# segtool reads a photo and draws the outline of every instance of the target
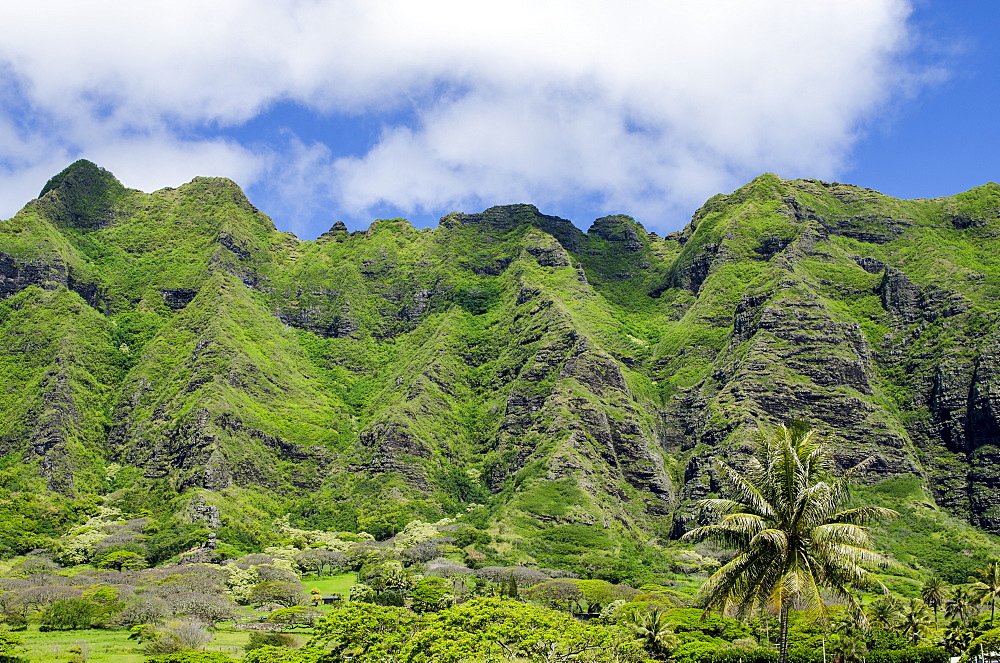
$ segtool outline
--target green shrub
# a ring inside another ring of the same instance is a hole
[[[779,659],[779,653],[772,649],[761,647],[751,649],[732,648],[718,650],[711,656],[710,663],[773,663]]]
[[[83,598],[69,598],[55,601],[42,612],[40,620],[40,630],[74,630],[90,628],[99,618],[103,611],[99,605]]]
[[[247,643],[243,649],[248,652],[265,647],[280,647],[289,648],[294,645],[294,639],[288,634],[270,631],[254,631],[251,632]]]
[[[950,657],[943,649],[936,647],[919,646],[893,650],[871,651],[867,659],[871,663],[948,663]]]
[[[713,657],[720,649],[719,644],[701,641],[683,643],[672,653],[672,660],[676,663],[711,663]]]
[[[236,659],[220,652],[202,651],[184,651],[155,656],[146,659],[148,663],[238,663]]]

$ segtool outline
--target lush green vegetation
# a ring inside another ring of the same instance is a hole
[[[719,467],[728,497],[705,500],[701,504],[717,514],[720,521],[690,530],[684,537],[693,540],[714,540],[737,550],[734,558],[711,575],[703,589],[706,607],[743,617],[776,606],[779,616],[779,662],[787,662],[789,615],[793,605],[824,612],[823,588],[828,589],[854,612],[861,610],[852,591],[886,589],[870,570],[871,565],[890,566],[890,561],[876,552],[867,524],[897,517],[897,512],[870,504],[846,508],[849,476],[875,461],[870,457],[838,478],[830,476],[830,450],[802,419],[760,434],[755,454],[745,474],[722,462]],[[943,602],[943,589],[935,595],[936,605]]]
[[[400,533],[381,543],[353,534],[297,529],[283,521],[276,524],[281,539],[265,552],[239,556],[216,564],[193,563],[145,568],[62,567],[48,556],[15,557],[0,572],[0,615],[8,632],[0,630],[0,644],[28,661],[52,660],[52,656],[115,663],[145,660],[183,663],[227,660],[317,662],[325,656],[371,662],[389,656],[412,661],[465,660],[484,654],[491,660],[546,660],[573,655],[578,660],[727,662],[737,660],[776,661],[780,617],[765,609],[748,613],[742,621],[717,613],[706,615],[697,590],[717,565],[693,552],[679,552],[674,573],[660,574],[664,584],[633,585],[581,578],[568,571],[517,566],[475,566],[476,556],[455,544],[480,540],[480,535],[444,521],[434,524],[410,522]],[[823,645],[833,654],[888,661],[921,660],[938,663],[949,653],[962,653],[990,626],[992,571],[983,568],[976,582],[952,587],[931,577],[914,583],[920,600],[866,593],[860,601],[868,620],[836,603],[824,613],[790,611],[788,632],[790,660],[819,663]],[[104,512],[90,520],[91,526],[124,525]],[[326,605],[321,598],[336,592],[343,597]],[[67,542],[66,556],[80,548]],[[901,580],[912,571],[899,568]]]
[[[605,616],[604,626],[645,632],[644,656],[725,661],[736,640],[768,640],[752,622],[720,633],[682,627],[681,613],[701,581],[730,560],[722,550],[676,542],[681,533],[705,522],[697,503],[721,489],[712,456],[744,463],[751,429],[799,415],[828,435],[838,468],[876,456],[848,497],[856,504],[894,509],[901,517],[872,529],[875,545],[900,564],[878,576],[918,616],[924,584],[936,576],[950,587],[964,586],[999,556],[1000,511],[995,503],[997,417],[990,399],[999,372],[1000,264],[991,243],[1000,226],[1000,186],[990,184],[950,198],[901,202],[858,187],[765,175],[730,195],[714,196],[682,232],[660,238],[626,215],[601,218],[586,232],[524,204],[446,216],[436,229],[417,230],[401,219],[379,220],[363,233],[337,229],[310,243],[280,232],[229,180],[205,178],[150,194],[126,189],[95,165],[80,161],[47,183],[40,196],[0,228],[0,555],[19,582],[31,576],[14,568],[29,561],[72,591],[7,618],[9,628],[28,622],[30,638],[62,638],[86,622],[102,623],[131,598],[101,602],[94,598],[123,573],[150,591],[181,582],[156,576],[173,562],[202,560],[227,568],[255,553],[276,556],[296,578],[240,570],[212,591],[238,612],[255,603],[305,601],[313,587],[392,607],[416,605],[427,628],[446,605],[502,592],[566,611],[638,602],[630,618]],[[806,617],[791,619],[791,660],[817,650]],[[190,616],[182,610],[163,616],[142,638],[165,645],[179,637],[165,622]],[[936,627],[907,627],[919,644],[933,644],[951,631],[943,618]],[[877,661],[902,647],[854,633]],[[600,594],[627,585],[640,593],[609,601]],[[0,591],[0,602],[26,589],[16,582]],[[982,630],[972,614],[960,637]]]

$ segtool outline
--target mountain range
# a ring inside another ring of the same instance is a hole
[[[609,565],[625,547],[673,540],[699,520],[698,500],[719,491],[713,457],[737,463],[751,452],[754,430],[801,417],[826,435],[840,470],[875,455],[860,483],[914,482],[916,500],[988,532],[1000,533],[1000,185],[991,183],[945,199],[898,200],[859,186],[762,175],[736,191],[707,200],[684,230],[659,237],[628,216],[603,216],[586,231],[524,203],[444,216],[436,228],[416,229],[403,219],[375,220],[367,230],[350,232],[340,221],[313,242],[279,231],[230,179],[206,178],[150,193],[125,188],[110,172],[80,160],[47,182],[38,197],[0,227],[0,462],[9,494],[35,495],[70,524],[74,507],[99,504],[205,526],[226,543],[248,549],[267,539],[268,522],[285,513],[299,526],[390,536],[412,519],[456,518],[492,534],[497,558],[555,564],[571,555]],[[8,552],[22,552],[39,541],[26,535],[4,542]]]

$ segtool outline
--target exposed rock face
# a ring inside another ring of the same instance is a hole
[[[720,248],[718,244],[708,243],[700,247],[699,251],[686,261],[675,271],[674,284],[697,295],[701,286],[708,277],[716,260]]]
[[[67,375],[62,371],[46,374],[42,387],[42,396],[40,406],[33,414],[34,420],[31,429],[27,458],[40,460],[40,473],[46,478],[47,486],[50,490],[71,495],[74,491],[73,472],[74,468],[69,455],[67,437],[72,429],[79,424],[80,418],[72,396],[69,392]]]
[[[77,293],[91,306],[97,306],[98,290],[96,283],[78,280],[71,267],[66,266],[56,255],[51,256],[50,261],[33,263],[20,261],[8,254],[0,251],[0,300],[9,297],[32,285],[51,290],[61,285]]]
[[[568,220],[541,214],[534,205],[518,204],[492,207],[479,214],[450,213],[441,219],[441,225],[445,227],[453,227],[459,224],[472,225],[487,229],[493,234],[502,234],[524,224],[528,224],[551,235],[567,250],[573,250],[579,247],[582,233]]]
[[[782,420],[797,416],[816,421],[822,430],[836,431],[835,460],[844,469],[874,456],[876,461],[866,473],[869,481],[920,469],[904,431],[884,418],[878,408],[865,397],[873,395],[873,354],[857,323],[836,322],[821,300],[804,283],[786,280],[775,294],[745,295],[736,306],[729,346],[716,360],[716,369],[709,380],[699,386],[703,398],[675,400],[676,415],[705,443],[715,446],[736,428],[721,430],[717,421],[705,421],[706,416],[713,416],[721,406],[732,412],[740,412],[747,427],[756,427],[755,421]],[[712,486],[711,465],[692,458],[687,467],[683,497],[687,504],[701,498]],[[674,532],[683,531],[693,514],[681,511]],[[736,449],[724,453],[747,453],[750,448]]]
[[[588,230],[588,234],[593,234],[607,241],[620,244],[622,250],[627,253],[633,253],[641,250],[644,247],[634,221],[630,217],[620,216],[608,216],[596,220]]]
[[[968,446],[973,449],[987,445],[1000,446],[1000,337],[995,335],[982,348],[975,362],[968,399],[968,427],[966,436]]]
[[[531,255],[532,255],[540,266],[547,267],[566,267],[570,265],[570,256],[556,240],[550,236],[545,238],[537,238],[524,249]]]
[[[970,441],[966,433],[968,425],[968,410],[971,393],[973,389],[974,367],[967,359],[951,356],[936,367],[930,392],[929,406],[933,415],[936,429],[934,433],[949,450],[961,452],[971,451]]]
[[[379,424],[361,433],[359,442],[364,448],[373,450],[371,460],[363,467],[364,471],[379,474],[400,473],[411,487],[421,491],[426,491],[431,487],[427,477],[413,459],[430,458],[430,449],[401,425],[389,423],[390,424]]]
[[[182,289],[161,289],[160,291],[163,296],[165,302],[171,309],[178,310],[188,305],[194,298],[197,294],[198,290],[181,288]]]
[[[53,287],[60,282],[65,285],[66,281],[65,271],[48,264],[25,264],[15,259],[7,253],[0,252],[0,298],[10,297],[30,285],[36,285],[44,287],[46,283],[51,283]]]
[[[911,282],[901,271],[894,269],[887,269],[884,273],[884,277],[879,290],[883,307],[889,312],[899,316],[906,322],[912,322],[917,318],[920,312],[920,289]]]
[[[879,260],[869,256],[851,256],[854,261],[863,269],[870,274],[877,274],[883,272],[886,268],[886,264]]]
[[[794,237],[776,236],[768,236],[763,238],[755,249],[763,260],[768,260],[775,255],[783,251],[794,241]]]
[[[216,505],[206,504],[202,501],[197,499],[189,503],[185,514],[189,522],[205,524],[203,525],[212,530],[216,530],[222,527],[221,513]]]
[[[975,523],[990,532],[1000,532],[1000,448],[994,445],[978,448],[971,456],[971,468],[968,476],[970,485],[969,489],[970,503]]]

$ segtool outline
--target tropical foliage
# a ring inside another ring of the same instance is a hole
[[[702,506],[721,516],[719,522],[697,528],[684,535],[689,541],[711,539],[738,551],[735,557],[712,575],[702,590],[706,608],[742,616],[763,610],[776,610],[780,621],[780,662],[787,660],[789,612],[794,604],[823,610],[825,604],[820,590],[827,588],[856,610],[858,605],[851,589],[886,589],[867,565],[888,565],[888,560],[874,551],[872,537],[865,525],[897,515],[889,509],[868,505],[846,508],[849,473],[838,478],[829,477],[829,450],[822,443],[817,432],[800,420],[761,434],[757,441],[757,455],[748,459],[747,469],[741,472],[726,462],[718,462],[719,473],[732,497],[702,500]],[[855,467],[854,472],[871,464],[869,460]]]

